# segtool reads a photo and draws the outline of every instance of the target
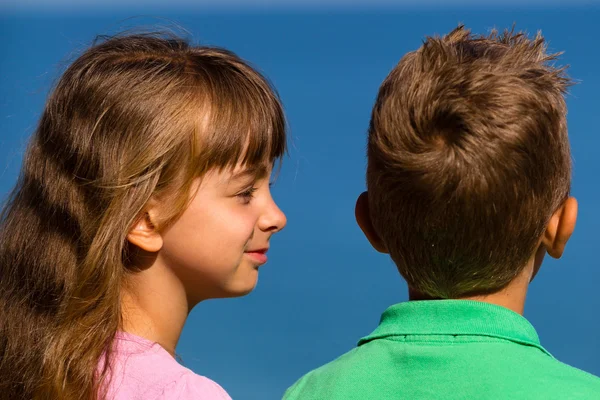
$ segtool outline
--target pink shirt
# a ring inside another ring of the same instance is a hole
[[[116,338],[112,361],[112,368],[109,374],[110,381],[107,393],[107,399],[114,400],[231,400],[230,396],[215,382],[205,377],[196,374],[192,371],[182,366],[165,350],[161,346],[146,339],[128,333],[118,332]]]

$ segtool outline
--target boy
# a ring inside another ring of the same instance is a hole
[[[357,200],[356,217],[361,228],[375,249],[389,254],[408,283],[410,301],[392,306],[383,315],[378,329],[360,341],[357,348],[305,376],[286,392],[285,400],[452,399],[600,399],[600,379],[557,361],[541,346],[534,328],[521,316],[529,283],[538,272],[545,254],[559,258],[575,226],[578,202],[569,196],[571,169],[564,95],[570,83],[563,70],[550,65],[557,55],[548,55],[542,36],[531,40],[521,33],[508,32],[475,38],[462,25],[443,38],[428,38],[420,49],[406,55],[383,82],[372,115],[368,138],[367,189]]]

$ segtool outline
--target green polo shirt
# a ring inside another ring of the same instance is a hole
[[[520,315],[503,307],[481,302],[462,300],[435,300],[431,301],[412,301],[395,305],[386,310],[377,329],[370,335],[360,340],[357,347],[333,361],[307,374],[289,389],[284,396],[284,400],[327,400],[462,399],[466,400],[483,399],[589,399],[600,400],[600,378],[557,361],[541,346],[537,333],[530,323]]]

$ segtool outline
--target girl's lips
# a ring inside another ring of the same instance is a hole
[[[267,262],[267,258],[268,259],[266,254],[268,249],[257,249],[259,250],[247,251],[244,253],[246,254],[256,262],[259,264],[263,264]]]

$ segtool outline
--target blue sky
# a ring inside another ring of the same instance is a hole
[[[288,217],[288,227],[273,240],[269,263],[262,269],[256,292],[241,299],[209,301],[196,307],[189,319],[177,350],[187,366],[221,383],[235,399],[275,399],[302,374],[344,353],[375,328],[385,307],[406,299],[406,286],[389,259],[371,249],[353,219],[355,198],[364,190],[365,136],[371,108],[380,83],[405,52],[418,48],[424,36],[447,33],[461,21],[478,34],[513,25],[533,33],[542,30],[552,51],[564,51],[562,63],[571,65],[570,75],[579,82],[568,97],[570,131],[574,162],[573,193],[581,203],[578,227],[561,261],[548,260],[531,288],[525,314],[537,328],[544,346],[560,360],[600,376],[599,267],[595,242],[600,221],[597,147],[600,143],[596,116],[600,86],[597,28],[600,6],[583,0],[568,8],[553,2],[503,2],[505,8],[474,8],[468,0],[454,7],[431,1],[392,6],[392,1],[379,1],[371,8],[365,2],[349,7],[335,0],[318,7],[317,2],[296,2],[287,8],[272,1],[241,2],[228,0],[219,7],[209,0],[193,7],[181,0],[169,1],[169,7],[141,7],[138,3],[109,1],[84,10],[62,0],[51,9],[38,0],[1,3],[0,7],[0,37],[3,46],[0,61],[0,195],[5,195],[16,180],[24,146],[41,112],[48,89],[65,66],[98,34],[111,33],[137,26],[182,25],[198,43],[225,46],[252,62],[273,81],[283,99],[290,127],[291,149],[274,189],[275,198]]]

